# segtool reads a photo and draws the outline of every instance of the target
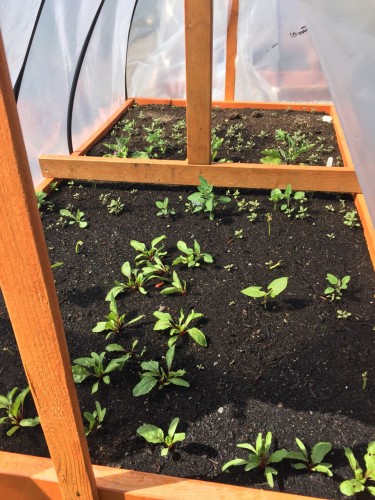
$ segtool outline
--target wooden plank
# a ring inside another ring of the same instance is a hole
[[[97,499],[98,496],[80,414],[54,281],[30,172],[2,42],[0,37],[0,218],[1,222],[0,249],[1,274],[0,283],[26,374],[54,465],[58,473],[60,486],[64,499],[76,498],[78,494],[85,499]]]
[[[322,112],[329,113],[332,108],[332,103],[322,103],[318,104],[306,103],[275,102],[255,102],[233,101],[234,102],[226,101],[212,101],[212,107],[230,108],[234,108],[267,109],[272,109],[276,110],[281,109],[287,109],[305,111],[317,111]]]
[[[52,178],[47,178],[43,179],[35,188],[35,191],[38,192],[44,192],[48,195],[51,191],[51,187],[50,187],[52,183],[56,182],[56,184],[57,186],[60,182],[62,182]]]
[[[111,115],[91,136],[72,153],[73,156],[79,156],[84,154],[110,130],[117,122],[121,117],[133,104],[134,100],[132,99],[127,99],[124,104]]]
[[[43,155],[39,159],[43,175],[48,177],[90,180],[113,181],[173,185],[188,185],[195,186],[199,183],[198,178],[202,176],[215,186],[272,189],[276,187],[284,188],[289,182],[295,190],[361,193],[356,174],[354,169],[339,167],[317,167],[280,165],[276,166],[235,163],[230,164],[194,165],[183,161],[161,160],[78,157]]]
[[[225,101],[234,101],[235,89],[236,66],[237,46],[237,32],[238,22],[239,0],[232,0],[231,10],[228,24],[226,48],[226,69],[225,92]]]
[[[370,256],[374,269],[375,271],[375,229],[370,216],[366,203],[364,196],[362,194],[358,194],[354,196],[354,200],[357,211],[361,221],[364,233]]]
[[[186,114],[187,128],[187,157],[190,164],[208,164],[211,160],[211,111],[212,89],[212,47],[213,13],[213,0],[185,0],[185,38],[186,60],[186,86],[187,108]]]
[[[209,500],[313,500],[313,498],[303,496],[215,483],[132,471],[93,465],[94,471],[101,500],[194,500],[198,499]],[[49,498],[56,500],[61,498],[56,487],[57,483],[56,474],[49,459],[31,456],[0,452],[0,490],[4,499],[21,500],[45,500]]]
[[[332,117],[332,122],[335,130],[336,136],[337,141],[343,162],[344,166],[347,167],[354,168],[354,166],[351,157],[341,125],[338,115],[334,106],[332,105],[329,113]]]

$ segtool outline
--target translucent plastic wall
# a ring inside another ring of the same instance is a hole
[[[332,96],[341,121],[349,148],[374,226],[375,224],[375,102],[374,98],[375,80],[375,4],[374,0],[361,0],[361,2],[344,2],[340,0],[301,0],[306,12],[306,18],[318,50],[321,62],[328,79]]]

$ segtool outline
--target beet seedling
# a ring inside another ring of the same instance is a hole
[[[186,281],[182,280],[182,282],[175,271],[173,271],[172,276],[172,281],[170,285],[162,290],[161,291],[160,293],[166,295],[174,294],[187,295],[187,290]]]
[[[133,240],[130,241],[130,244],[134,250],[136,250],[138,253],[134,259],[137,265],[145,264],[145,263],[153,261],[155,256],[161,257],[166,255],[167,252],[163,252],[164,244],[159,245],[162,241],[166,239],[166,235],[162,235],[155,238],[151,241],[150,248],[148,248],[144,243]]]
[[[375,496],[375,486],[371,486],[365,483],[369,480],[375,481],[375,441],[373,441],[368,444],[367,452],[364,457],[366,468],[366,472],[361,468],[352,451],[350,448],[345,448],[345,455],[347,458],[355,477],[352,479],[343,481],[340,485],[340,492],[347,496],[352,496],[366,490],[373,496]]]
[[[318,443],[312,447],[310,457],[302,441],[296,438],[296,442],[300,450],[301,451],[289,451],[287,457],[287,458],[300,461],[296,463],[292,463],[292,467],[298,470],[306,469],[309,471],[320,472],[326,474],[331,477],[333,475],[330,469],[333,464],[322,462],[322,461],[327,454],[332,448],[331,442],[322,442]]]
[[[267,286],[268,292],[263,290],[260,286],[252,286],[245,289],[241,291],[244,295],[249,296],[253,298],[263,298],[263,305],[266,310],[266,306],[268,297],[274,298],[278,295],[285,290],[288,284],[288,277],[281,277],[274,280]]]
[[[162,216],[166,217],[171,216],[176,214],[175,210],[174,209],[169,207],[169,200],[167,196],[163,201],[157,200],[155,204],[159,210],[156,215],[158,216]]]
[[[201,265],[199,261],[203,259],[204,263],[212,263],[213,259],[210,254],[201,252],[200,244],[194,239],[193,247],[188,247],[184,241],[178,241],[177,248],[186,255],[179,255],[173,262],[172,265],[176,265],[181,263],[186,265],[189,267],[197,267]]]
[[[326,280],[332,285],[325,289],[324,294],[329,297],[331,301],[335,300],[341,300],[342,294],[342,290],[347,290],[347,285],[351,279],[349,275],[343,277],[342,279],[338,278],[332,274],[327,273]]]
[[[176,443],[185,440],[185,433],[175,433],[179,422],[179,418],[177,417],[172,420],[172,421],[169,427],[166,436],[163,430],[151,424],[144,424],[137,429],[137,433],[144,438],[147,442],[157,444],[163,444],[163,447],[161,451],[161,455],[165,456],[174,449]]]
[[[271,455],[270,450],[272,439],[272,433],[268,432],[265,438],[262,437],[262,433],[259,433],[256,442],[255,447],[248,443],[237,444],[237,447],[246,449],[250,452],[247,459],[242,459],[236,458],[224,464],[222,468],[222,472],[233,466],[240,466],[245,465],[244,470],[249,471],[253,469],[259,468],[264,471],[264,474],[270,487],[273,488],[274,484],[273,475],[277,475],[278,472],[272,467],[270,467],[270,464],[281,462],[288,455],[288,451],[285,449],[276,450]]]
[[[84,417],[88,423],[88,427],[84,427],[86,436],[93,432],[97,432],[101,428],[106,412],[106,408],[102,409],[99,402],[95,401],[95,409],[92,413],[88,412],[84,412]]]
[[[148,294],[143,285],[151,278],[146,277],[139,269],[133,269],[132,271],[129,261],[127,261],[122,265],[121,270],[122,274],[127,278],[127,282],[123,283],[115,280],[115,286],[107,293],[105,301],[111,301],[111,296],[115,297],[119,294],[128,289],[134,291],[138,291],[142,294]]]
[[[204,316],[200,313],[195,313],[193,309],[186,318],[182,309],[180,311],[180,315],[177,321],[172,319],[172,316],[168,313],[164,313],[156,310],[153,314],[158,320],[155,324],[153,330],[167,330],[168,328],[171,337],[168,342],[168,347],[172,346],[177,342],[178,338],[188,334],[199,345],[206,347],[207,345],[206,337],[202,331],[195,327],[188,328],[189,324],[194,320]]]
[[[6,396],[0,395],[0,410],[5,410],[6,416],[0,418],[0,425],[9,425],[13,426],[7,431],[7,436],[11,436],[21,427],[34,427],[40,423],[38,416],[33,418],[24,418],[24,402],[27,395],[30,391],[29,387],[23,390],[15,397],[16,392],[18,391],[18,387],[14,387],[11,391],[8,392]]]

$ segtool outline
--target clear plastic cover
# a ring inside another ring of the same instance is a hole
[[[310,29],[306,24],[305,19],[298,0],[247,0],[240,2],[238,25],[238,44],[236,66],[236,77],[235,100],[256,101],[330,101],[330,95],[325,77],[320,66],[319,59],[310,36]]]
[[[371,0],[363,0],[359,2],[342,2],[342,0],[331,0],[327,2],[323,0],[303,0],[302,4],[306,10],[306,18],[311,30],[325,72],[328,78],[331,92],[345,135],[346,140],[355,166],[358,177],[374,225],[375,222],[375,170],[374,166],[375,150],[375,103],[374,98],[375,76],[375,2]]]

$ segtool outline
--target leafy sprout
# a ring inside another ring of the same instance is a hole
[[[5,410],[6,416],[0,418],[0,425],[9,425],[13,426],[7,431],[7,436],[11,436],[21,427],[34,427],[40,423],[38,416],[33,418],[24,418],[24,402],[26,397],[30,391],[29,387],[23,390],[15,397],[19,387],[15,387],[10,391],[8,392],[6,396],[0,394],[0,410]]]
[[[161,450],[161,455],[165,456],[174,449],[176,443],[185,440],[185,433],[176,433],[177,427],[179,422],[179,418],[177,417],[172,420],[166,435],[162,429],[151,424],[144,424],[137,429],[137,433],[144,438],[147,442],[157,444],[163,444],[164,447]]]
[[[262,287],[256,286],[252,286],[245,289],[241,291],[244,295],[249,296],[253,298],[263,298],[263,305],[266,310],[267,301],[268,297],[274,298],[278,295],[285,290],[288,284],[288,277],[281,277],[272,281],[267,287],[267,291],[263,290]]]
[[[364,456],[365,470],[360,466],[353,453],[350,448],[345,448],[345,455],[354,474],[354,478],[343,481],[340,485],[340,492],[347,496],[352,496],[366,490],[373,496],[375,496],[375,484],[374,486],[367,484],[369,480],[375,481],[375,441],[368,443],[367,452]]]
[[[320,442],[313,446],[311,450],[311,454],[308,453],[306,447],[300,439],[296,438],[297,445],[300,451],[289,451],[287,458],[294,460],[299,460],[291,466],[297,470],[307,469],[309,471],[320,472],[331,476],[333,475],[330,470],[333,465],[322,461],[329,451],[331,451],[332,447],[330,442]]]
[[[193,320],[203,317],[202,313],[196,313],[193,309],[185,319],[185,314],[181,308],[178,320],[174,320],[170,314],[158,311],[156,311],[152,314],[158,319],[153,328],[155,330],[169,330],[170,335],[171,337],[168,342],[169,347],[173,346],[179,338],[187,334],[198,344],[205,347],[207,346],[206,338],[203,332],[199,329],[195,327],[188,327]]]

